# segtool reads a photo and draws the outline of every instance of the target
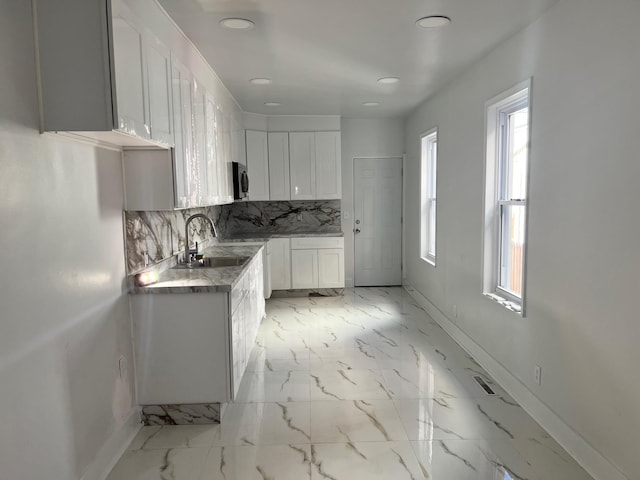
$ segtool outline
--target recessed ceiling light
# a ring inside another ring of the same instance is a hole
[[[361,104],[364,106],[371,107],[379,106],[381,104],[378,102],[365,102]]]
[[[279,102],[265,102],[264,105],[267,106],[279,106],[282,104]]]
[[[264,85],[271,84],[272,82],[272,80],[267,78],[254,78],[250,80],[250,84],[251,83],[255,85]]]
[[[424,28],[436,28],[445,26],[452,22],[449,17],[437,15],[433,15],[431,16],[423,17],[416,21],[417,25]]]
[[[378,79],[377,82],[383,84],[393,84],[399,82],[400,79],[397,77],[384,77]]]
[[[242,18],[225,18],[220,21],[220,24],[224,27],[228,29],[239,30],[245,30],[253,28],[255,24],[250,20]]]

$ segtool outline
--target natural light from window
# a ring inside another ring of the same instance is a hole
[[[435,265],[436,261],[436,202],[437,168],[437,131],[433,130],[421,136],[421,196],[422,200],[421,211],[421,257],[428,262]]]

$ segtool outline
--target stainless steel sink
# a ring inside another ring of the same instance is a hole
[[[226,256],[224,257],[206,257],[196,261],[191,264],[179,264],[174,268],[216,268],[236,266],[242,266],[251,258],[248,256],[236,256],[230,257]]]

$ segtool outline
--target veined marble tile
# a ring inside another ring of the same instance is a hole
[[[423,469],[428,472],[431,478],[445,478],[453,480],[484,480],[507,479],[518,480],[522,479],[533,480],[592,480],[588,474],[558,446],[559,452],[549,450],[532,452],[529,450],[543,444],[536,440],[517,439],[519,440],[439,440],[411,443]]]
[[[501,440],[494,442],[467,440],[435,440],[420,442],[411,442],[423,471],[428,472],[429,477],[434,479],[443,478],[453,480],[493,480],[514,479],[541,480],[531,466],[512,450],[504,447],[508,441]]]
[[[309,350],[303,347],[302,348],[298,347],[294,348],[285,346],[281,347],[265,347],[257,339],[256,344],[253,348],[249,359],[249,363],[256,362],[264,362],[268,361],[272,362],[276,360],[288,361],[297,367],[292,370],[304,370],[308,365],[310,354]],[[265,369],[258,369],[254,371],[262,371]]]
[[[226,220],[228,230],[230,234],[237,233],[247,234],[256,232],[261,233],[271,232],[288,233],[312,231],[322,232],[329,231],[340,231],[341,225],[341,200],[322,200],[320,201],[281,201],[239,202],[222,206],[222,215]]]
[[[193,425],[187,426],[183,425],[171,426],[147,426],[142,428],[129,447],[130,450],[142,450],[197,447],[212,446],[218,434],[219,424],[214,425]]]
[[[311,380],[311,400],[359,400],[390,399],[391,396],[380,372],[376,370],[340,370],[313,370],[310,372]]]
[[[278,354],[274,357],[270,357],[270,350],[262,350],[259,354],[253,355],[247,365],[246,372],[280,372],[297,371],[308,372],[310,368],[310,363],[308,354],[291,356],[293,358],[278,358]]]
[[[216,431],[218,434],[213,443],[218,446],[237,445],[266,445],[301,444],[310,443],[310,407],[308,402],[288,403],[284,402],[276,403],[260,403],[228,404],[222,423]]]
[[[352,400],[350,401],[313,401],[310,406],[311,426],[311,442],[316,443],[348,443],[362,441],[385,441],[408,440],[403,426],[392,401],[388,400]]]
[[[126,451],[109,475],[106,480],[154,480],[158,479],[191,480],[200,480],[210,449],[210,447],[201,448],[163,449]]]
[[[146,405],[142,407],[142,420],[145,425],[184,425],[207,424],[215,424],[220,422],[220,403],[213,404],[157,405]]]
[[[240,403],[263,402],[276,402],[309,401],[310,397],[310,380],[308,372],[290,371],[274,371],[250,372],[246,371],[244,376],[237,395],[236,402]]]
[[[202,475],[199,480],[307,480],[311,478],[311,445],[278,445],[276,446],[236,446],[216,447],[212,448],[204,466]]]
[[[395,366],[391,364],[393,368],[385,369],[381,371],[386,383],[394,398],[466,398],[486,395],[476,383],[477,390],[469,390],[468,386],[462,384],[454,373],[436,364],[432,364],[423,361],[418,364],[410,362],[398,362]]]
[[[127,270],[129,274],[145,269],[144,258],[144,253],[147,252],[150,263],[155,264],[184,250],[185,221],[193,214],[202,213],[208,216],[214,221],[219,235],[223,236],[226,230],[225,221],[221,218],[222,210],[220,206],[170,211],[150,211],[146,212],[124,211],[126,253],[127,259]],[[210,227],[201,219],[194,219],[190,225],[190,238],[195,242],[211,241]]]
[[[351,480],[355,479],[378,480],[415,480],[424,478],[409,442],[354,442],[344,443],[313,444],[311,448],[312,480]]]
[[[456,439],[463,440],[484,439],[547,438],[548,434],[524,412],[521,407],[505,403],[500,398],[424,398],[420,399],[393,399],[410,440],[441,440]]]

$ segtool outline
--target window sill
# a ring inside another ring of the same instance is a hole
[[[422,261],[434,267],[436,267],[435,258],[430,258],[422,256],[420,257]]]
[[[483,293],[484,296],[489,299],[511,311],[523,316],[522,308],[521,304],[514,302],[503,297],[495,293]]]

